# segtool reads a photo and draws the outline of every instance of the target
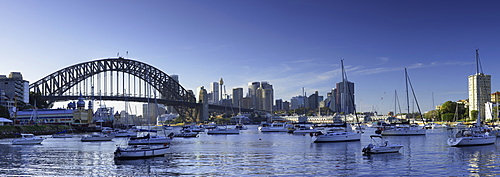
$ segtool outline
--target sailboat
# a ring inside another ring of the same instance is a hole
[[[410,124],[409,122],[405,122],[403,123],[397,124],[395,125],[385,126],[379,129],[381,131],[381,135],[386,136],[396,136],[417,135],[426,135],[426,129],[416,124]],[[410,115],[409,110],[410,110],[409,105],[409,100],[408,85],[409,83],[416,101],[416,98],[407,73],[407,69],[405,67],[406,88],[407,105],[408,115]],[[420,113],[420,109],[417,101],[417,106]],[[422,116],[421,112],[419,116]]]
[[[496,136],[490,136],[489,131],[490,129],[481,125],[481,113],[480,109],[481,99],[481,88],[479,82],[479,76],[484,76],[484,74],[479,72],[479,56],[478,49],[476,49],[476,76],[475,85],[477,88],[477,103],[478,113],[476,123],[473,127],[467,128],[457,129],[458,131],[456,132],[452,129],[450,129],[450,134],[448,139],[447,144],[451,146],[470,146],[481,145],[494,144],[496,140]]]
[[[354,132],[350,124],[349,125],[346,121],[345,123],[345,127],[346,126],[344,131],[335,131],[333,132],[329,131],[324,134],[322,133],[316,133],[312,138],[313,142],[317,143],[324,142],[335,142],[356,141],[360,141],[361,137],[361,132]],[[345,100],[347,95],[350,95],[349,92],[351,92],[348,88],[346,83],[347,81],[346,74],[344,69],[343,60],[341,60],[342,72],[342,82],[344,85],[344,92],[348,90],[350,91],[346,93],[343,93],[344,97],[342,98]],[[344,110],[344,119],[345,122],[346,120],[345,110]],[[345,104],[345,102],[346,101],[342,101],[342,104]],[[346,104],[342,106],[345,109]],[[351,99],[348,99],[353,101],[352,97]]]

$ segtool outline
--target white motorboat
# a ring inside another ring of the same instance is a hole
[[[93,134],[85,136],[82,137],[81,140],[83,142],[101,141],[111,141],[114,137],[114,135],[112,134],[108,134],[110,135],[106,134],[94,133]]]
[[[394,153],[399,152],[399,150],[404,146],[400,144],[391,144],[387,141],[384,141],[383,137],[380,135],[370,135],[370,137],[372,141],[369,145],[362,149],[362,152],[369,154],[388,153]],[[379,139],[380,142],[378,142],[374,139]]]
[[[22,137],[18,139],[14,139],[12,142],[13,145],[22,145],[37,144],[41,144],[44,139],[45,138],[39,137],[34,136],[34,134],[21,134]]]
[[[243,124],[236,124],[235,128],[239,130],[247,130],[248,128]]]
[[[261,123],[261,125],[257,128],[262,132],[288,132],[289,129],[293,129],[293,126],[291,124],[283,123]]]
[[[142,145],[133,145],[125,148],[117,147],[117,148],[114,153],[114,157],[118,159],[129,158],[142,158],[159,156],[163,156],[168,153],[168,150],[169,146],[167,145],[160,146]]]
[[[137,137],[137,133],[136,131],[128,130],[120,130],[116,129],[118,130],[114,130],[114,133],[115,137]]]
[[[167,136],[163,136],[153,135],[154,136],[147,134],[146,136],[142,137],[135,137],[137,138],[132,137],[128,142],[129,145],[139,145],[158,144],[168,144],[172,142],[174,134],[172,133]]]
[[[398,136],[417,135],[426,135],[426,129],[417,125],[409,125],[405,126],[400,125],[396,126],[386,126],[382,128],[378,129],[380,130],[380,134],[384,136]]]
[[[207,134],[239,134],[239,130],[238,129],[234,129],[228,128],[226,127],[228,126],[220,125],[218,126],[216,127],[218,128],[212,129],[207,131]]]
[[[314,128],[307,126],[300,126],[292,132],[294,133],[292,134],[304,134],[317,133],[321,131]]]

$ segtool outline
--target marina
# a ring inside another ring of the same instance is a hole
[[[375,128],[367,128],[360,141],[325,143],[313,143],[309,135],[296,135],[284,132],[262,132],[257,129],[258,125],[248,125],[248,130],[242,131],[236,135],[211,135],[201,132],[197,138],[174,138],[165,156],[126,160],[114,159],[114,153],[117,147],[125,143],[129,139],[124,137],[114,137],[112,141],[92,142],[81,142],[80,138],[84,134],[76,135],[72,138],[50,138],[50,135],[44,135],[45,140],[39,145],[11,145],[12,138],[0,139],[0,155],[4,158],[0,165],[0,173],[7,175],[64,176],[253,176],[278,176],[283,175],[298,176],[427,176],[431,174],[435,176],[494,176],[500,173],[499,164],[500,148],[498,143],[481,146],[451,147],[446,143],[448,136],[446,129],[431,129],[427,130],[426,136],[388,136],[383,138],[393,144],[400,144],[404,146],[396,153],[373,154],[365,155],[361,150],[371,143],[370,135],[374,134]],[[178,132],[182,127],[173,127],[173,132]]]

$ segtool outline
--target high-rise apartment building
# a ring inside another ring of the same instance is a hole
[[[480,114],[481,121],[485,119],[485,103],[489,102],[491,99],[491,75],[486,75],[482,73],[476,73],[478,74],[471,75],[468,77],[468,81],[469,103],[469,115],[473,115],[471,113],[472,110],[477,110]]]
[[[0,97],[1,97],[0,101],[0,105],[7,107],[9,111],[12,111],[16,101],[18,102],[23,101],[21,102],[29,103],[29,82],[25,80],[23,80],[22,74],[19,72],[11,72],[8,76],[4,75],[0,75]]]
[[[232,103],[233,107],[242,107],[243,99],[243,88],[237,87],[239,88],[233,88],[232,91]]]

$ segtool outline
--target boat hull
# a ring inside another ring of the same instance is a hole
[[[365,153],[372,154],[389,153],[395,153],[399,152],[399,150],[404,146],[402,145],[390,145],[388,146],[377,146],[370,148],[364,148],[363,151]]]
[[[12,144],[15,145],[24,145],[37,144],[41,144],[43,140],[44,139],[16,139],[12,141]]]
[[[317,143],[326,142],[336,142],[355,141],[360,141],[361,137],[361,135],[360,133],[348,132],[336,132],[332,133],[328,133],[323,135],[313,136],[313,142]]]
[[[172,142],[173,138],[171,137],[160,137],[158,138],[141,139],[129,140],[128,143],[130,145],[139,145],[156,144],[167,144]]]
[[[448,145],[453,146],[468,146],[483,145],[494,144],[496,140],[496,137],[494,136],[484,136],[482,137],[469,137],[453,138],[449,138],[447,141]]]
[[[225,130],[211,130],[206,133],[208,134],[239,134],[239,130],[237,129],[227,129]]]
[[[418,135],[426,135],[426,129],[389,129],[387,130],[383,130],[381,133],[381,135],[386,136],[401,136]]]
[[[122,148],[118,147],[116,151],[114,152],[115,158],[121,159],[124,158],[143,158],[159,156],[163,156],[168,153],[168,146],[158,147],[152,147],[148,146],[146,147],[142,147]]]
[[[101,141],[110,141],[114,138],[112,137],[82,137],[81,140],[82,142],[86,142]]]

